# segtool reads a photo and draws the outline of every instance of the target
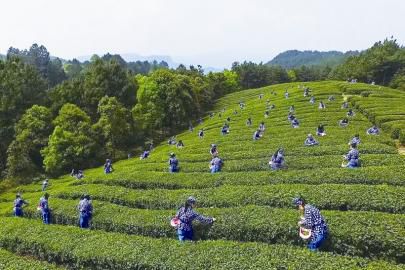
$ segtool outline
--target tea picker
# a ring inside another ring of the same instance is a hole
[[[309,239],[309,242],[307,246],[311,251],[317,251],[328,237],[328,228],[326,222],[324,218],[320,213],[319,209],[311,205],[306,203],[304,199],[300,197],[293,199],[293,203],[298,209],[302,214],[302,211],[304,215],[298,223],[300,227],[299,235],[304,239]]]
[[[180,242],[189,241],[193,241],[193,229],[192,224],[194,220],[196,220],[202,223],[211,224],[216,220],[215,218],[202,216],[193,210],[196,205],[196,199],[191,196],[185,202],[184,206],[180,207],[174,218],[171,220],[170,224],[177,230],[178,238]]]

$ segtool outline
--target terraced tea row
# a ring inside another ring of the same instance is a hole
[[[84,194],[91,194],[94,199],[105,201],[136,208],[159,209],[175,209],[190,195],[200,198],[198,203],[202,207],[232,207],[252,204],[266,206],[291,208],[291,198],[300,194],[319,207],[323,209],[376,211],[395,213],[405,213],[405,206],[404,187],[397,187],[382,185],[369,186],[365,185],[346,185],[328,184],[316,185],[282,184],[266,186],[221,186],[217,188],[166,190],[162,189],[148,190],[130,190],[125,188],[101,185],[93,185],[89,184],[70,187],[52,194],[56,197],[68,199],[77,199]],[[32,193],[32,195],[39,197],[41,193]]]
[[[70,265],[71,269],[89,268],[94,269],[175,269],[269,269],[273,268],[328,269],[401,269],[402,267],[384,262],[334,255],[326,253],[312,253],[301,248],[282,245],[271,245],[256,243],[239,243],[227,241],[207,241],[201,242],[197,245],[189,244],[179,244],[176,240],[166,239],[155,239],[139,236],[129,236],[125,234],[109,233],[98,231],[88,231],[66,226],[44,226],[38,222],[20,219],[1,218],[0,223],[0,242],[2,246],[13,251],[24,249],[26,253],[41,259],[45,258],[50,261]],[[192,263],[183,257],[193,257]]]
[[[405,248],[398,244],[405,234],[405,217],[401,215],[366,212],[358,212],[324,211],[323,213],[328,221],[330,238],[324,250],[347,255],[387,259],[400,262],[405,260]],[[223,239],[239,241],[247,241],[299,245],[303,244],[297,236],[297,227],[296,222],[298,215],[294,209],[276,209],[267,207],[251,206],[223,209],[219,208],[213,209],[199,209],[199,213],[210,216],[214,216],[218,219],[213,226],[195,226],[196,239]],[[174,210],[156,210],[134,209],[104,202],[94,201],[95,212],[92,224],[93,229],[148,236],[153,237],[166,237],[175,238],[176,232],[173,228],[169,226],[169,222],[175,212]],[[77,225],[77,200],[63,200],[55,198],[51,200],[53,209],[52,210],[53,222],[58,224]],[[32,206],[25,209],[26,216],[33,218],[40,218],[38,211]],[[0,203],[0,209],[6,209],[6,205]],[[7,216],[11,212],[7,211],[0,214]]]
[[[44,262],[37,261],[32,258],[18,256],[10,252],[0,248],[0,269],[5,270],[28,270],[26,269],[33,270],[55,270],[59,269],[61,270],[65,268],[63,268],[54,266],[54,265]]]

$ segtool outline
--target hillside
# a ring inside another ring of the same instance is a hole
[[[345,53],[337,51],[329,51],[325,52],[315,51],[307,51],[289,50],[279,54],[266,64],[271,65],[278,65],[284,68],[295,68],[303,66],[328,66],[333,67],[338,65],[342,63],[348,56],[353,55],[357,55],[359,52],[347,52]]]
[[[86,169],[84,180],[76,180],[68,175],[50,181],[49,193],[54,225],[48,226],[42,224],[36,206],[42,194],[40,183],[20,187],[0,195],[0,267],[4,258],[10,258],[4,269],[12,269],[16,265],[28,265],[20,269],[149,269],[405,269],[405,159],[397,153],[395,139],[405,139],[404,93],[385,87],[331,81],[327,82],[284,84],[233,93],[218,100],[213,110],[215,116],[206,118],[193,132],[185,131],[175,138],[184,142],[185,147],[181,149],[163,143],[155,148],[148,159],[141,160],[137,157],[115,162],[113,174],[105,175],[102,168]],[[299,238],[297,222],[301,217],[290,201],[297,195],[302,195],[312,204],[320,208],[329,225],[330,236],[322,252],[314,253],[307,250],[304,241]],[[195,224],[196,243],[178,244],[175,230],[168,224],[178,208],[190,194],[198,199],[198,213],[214,217],[218,220],[211,226]],[[78,216],[76,207],[82,194],[88,194],[93,198],[94,214],[91,231],[77,228]],[[360,134],[361,142],[359,148],[362,167],[357,169],[341,168],[342,156],[348,152],[348,142],[355,133]],[[226,162],[221,173],[209,174],[208,164],[211,158],[209,151],[212,142],[218,145],[219,155]],[[12,205],[16,192],[21,192],[30,205],[24,209],[26,218],[11,217]],[[280,147],[285,149],[286,168],[279,171],[269,170],[268,163],[270,157]],[[317,125],[325,124],[327,137],[315,137],[321,144],[313,147],[303,146],[308,133],[315,134]],[[346,128],[338,127],[338,121],[345,117],[347,110],[340,108],[344,98],[348,98],[355,113]],[[169,152],[175,152],[180,163],[180,173],[168,174],[167,161]],[[286,118],[291,105],[295,106],[295,115],[300,121],[300,128],[293,129]],[[257,141],[252,140],[253,134],[262,120],[267,125],[263,137]],[[374,122],[384,129],[380,136],[367,136],[366,131]],[[308,86],[317,100],[315,105],[310,104],[308,97],[303,97],[303,85]],[[221,136],[221,128],[229,116],[230,134]],[[276,106],[265,119],[266,101]],[[326,110],[318,110],[318,103],[322,99],[326,105]],[[202,127],[206,131],[203,139],[198,138],[197,133]],[[245,123],[250,116],[254,124],[249,128]],[[290,96],[287,100],[283,95],[287,88]],[[246,108],[240,109],[239,102],[245,102]],[[335,101],[327,101],[332,94]]]

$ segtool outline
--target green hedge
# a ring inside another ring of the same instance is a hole
[[[405,231],[405,216],[392,214],[364,212],[321,211],[327,220],[330,232],[329,241],[323,249],[341,254],[364,257],[381,258],[400,262],[404,260],[405,247],[397,244],[402,241]],[[248,206],[239,208],[219,209],[196,209],[202,214],[216,217],[217,221],[214,226],[202,226],[197,223],[195,227],[196,239],[223,239],[239,241],[248,241],[300,245],[304,245],[303,241],[298,237],[296,224],[300,216],[295,209],[277,209],[266,207]],[[175,230],[169,226],[169,219],[173,217],[176,210],[154,210],[134,209],[103,202],[94,201],[95,212],[91,228],[131,234],[137,234],[154,237],[171,237],[175,238],[176,234]],[[76,206],[79,202],[72,200],[51,199],[53,222],[59,224],[77,225],[78,221]],[[40,218],[39,212],[32,206],[25,209],[25,216],[33,218]],[[11,213],[1,213],[7,215]]]
[[[94,173],[83,181],[75,181],[73,185],[90,184],[101,184],[115,186],[120,186],[135,189],[152,189],[157,188],[172,189],[191,188],[196,189],[217,187],[224,185],[247,185],[288,184],[362,184],[370,185],[379,184],[383,184],[405,186],[405,166],[385,166],[383,167],[365,167],[353,170],[338,168],[324,168],[316,170],[298,170],[243,172],[223,172],[215,174],[207,173],[186,173],[170,174],[166,172],[154,172],[136,171],[130,168],[117,171],[110,175],[106,176],[101,172]],[[20,190],[24,191],[26,187],[21,187]],[[36,190],[40,191],[40,185]]]
[[[65,268],[60,268],[48,263],[44,262],[36,261],[31,258],[18,256],[10,252],[3,249],[0,249],[0,269],[3,270],[42,270],[63,269]]]
[[[302,248],[298,248],[281,245],[271,245],[256,243],[241,243],[225,241],[206,241],[195,244],[190,243],[182,244],[175,240],[167,239],[155,239],[139,236],[130,236],[123,234],[83,230],[78,228],[62,226],[44,226],[38,222],[20,219],[4,218],[0,220],[0,245],[10,250],[22,250],[26,253],[50,261],[68,265],[70,269],[201,269],[354,269],[399,269],[403,267],[379,261],[370,261],[365,259],[353,258],[325,253],[313,253]]]
[[[199,200],[200,207],[230,207],[247,205],[251,204],[258,205],[264,205],[276,207],[291,207],[291,199],[299,194],[305,197],[308,201],[324,209],[378,211],[396,213],[405,213],[405,188],[382,185],[366,186],[368,185],[347,185],[329,184],[315,185],[283,184],[264,186],[223,186],[216,188],[201,189],[157,190],[129,190],[125,188],[91,184],[66,188],[62,191],[58,191],[52,195],[60,198],[75,199],[79,198],[84,193],[90,194],[94,199],[116,203],[122,205],[139,208],[158,209],[171,209],[177,207],[190,195],[196,196]],[[35,195],[39,198],[40,194]]]

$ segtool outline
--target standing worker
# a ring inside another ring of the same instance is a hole
[[[39,203],[39,207],[41,211],[43,223],[46,224],[50,224],[50,210],[48,202],[49,194],[47,193],[46,192],[42,198],[41,196]]]
[[[91,200],[89,195],[85,195],[83,196],[82,196],[78,206],[79,214],[79,224],[80,228],[89,228],[90,226],[90,222],[92,218],[93,208]]]
[[[46,179],[42,182],[42,191],[45,191],[48,186],[49,183],[47,182],[50,180]]]
[[[177,228],[178,237],[181,242],[187,241],[193,241],[193,231],[192,224],[193,220],[197,220],[202,223],[212,224],[215,220],[215,218],[205,217],[197,213],[193,209],[196,204],[196,199],[191,196],[186,201],[183,207],[180,208],[176,214],[175,218],[179,219],[179,224]]]
[[[174,153],[170,153],[170,157],[168,162],[169,164],[169,171],[170,173],[174,173],[179,171],[178,164],[179,163]]]
[[[14,216],[19,217],[23,217],[23,206],[29,204],[24,200],[23,200],[20,194],[21,193],[17,193],[16,198],[14,201],[14,209],[13,207]]]

